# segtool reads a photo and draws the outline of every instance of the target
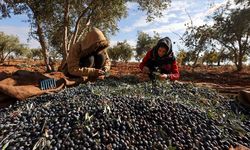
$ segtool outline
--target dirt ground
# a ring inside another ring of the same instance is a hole
[[[191,67],[187,66],[179,66],[180,73],[180,77],[179,81],[184,82],[191,82],[197,84],[195,85],[210,87],[215,89],[219,91],[220,93],[234,95],[238,93],[238,91],[243,90],[250,89],[250,67],[245,67],[242,71],[238,72],[236,72],[234,67],[232,66],[205,66],[197,67],[193,71]],[[138,76],[142,81],[144,80],[148,80],[147,76],[143,75],[139,69],[138,67],[139,63],[130,63],[126,64],[122,63],[117,63],[112,69],[114,73],[119,75],[120,74],[125,75],[125,74]]]
[[[192,82],[198,85],[202,86],[211,87],[215,89],[224,94],[237,94],[239,90],[250,89],[250,66],[246,67],[240,72],[236,72],[234,66],[206,66],[198,67],[193,70],[188,66],[180,66],[179,68],[181,76],[180,79],[181,82]],[[43,66],[41,61],[33,60],[12,60],[4,63],[0,65],[0,80],[4,79],[12,73],[18,70],[26,70],[44,73],[46,68]],[[114,63],[112,63],[111,75],[118,77],[124,76],[126,75],[139,77],[139,80],[142,81],[149,80],[146,75],[143,75],[138,67],[139,63],[132,62],[128,63],[124,63],[120,62]]]

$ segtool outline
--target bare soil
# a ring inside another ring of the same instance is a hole
[[[250,67],[245,67],[241,72],[236,72],[234,66],[202,66],[198,67],[193,70],[190,66],[180,66],[179,68],[181,76],[179,81],[184,82],[191,82],[201,86],[204,86],[213,88],[224,94],[237,94],[239,90],[250,89]],[[18,70],[25,70],[37,72],[45,73],[45,68],[42,61],[36,60],[12,60],[4,63],[0,65],[0,80],[1,80],[9,76],[14,72]],[[139,63],[133,62],[126,63],[122,62],[112,62],[111,75],[116,77],[129,76],[134,76],[138,77],[141,82],[149,80],[147,75],[142,74],[139,68]],[[57,68],[59,63],[55,63],[58,65],[54,66]]]

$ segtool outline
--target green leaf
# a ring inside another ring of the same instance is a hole
[[[10,142],[8,142],[3,146],[2,150],[5,150],[8,146]]]

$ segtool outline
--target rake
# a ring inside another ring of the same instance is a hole
[[[43,90],[52,89],[56,88],[56,80],[52,78],[48,78],[50,79],[47,79],[40,81],[40,89]]]

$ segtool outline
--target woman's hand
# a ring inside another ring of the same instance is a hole
[[[100,69],[96,69],[97,75],[100,76],[105,74],[105,72],[104,71]]]
[[[166,74],[161,74],[160,76],[160,80],[165,80],[169,78],[170,76]]]

